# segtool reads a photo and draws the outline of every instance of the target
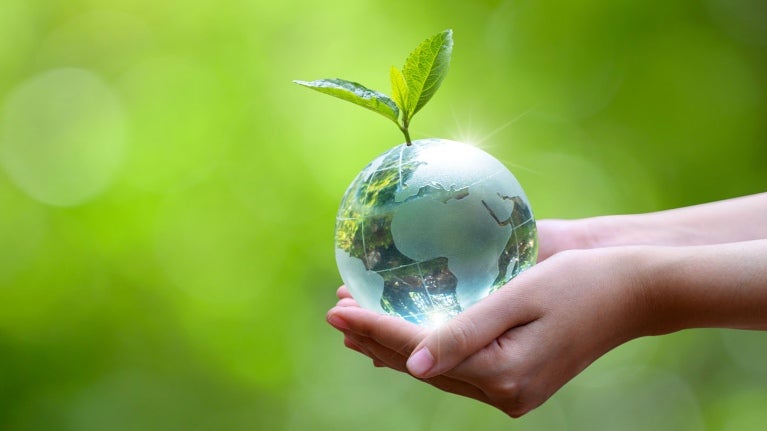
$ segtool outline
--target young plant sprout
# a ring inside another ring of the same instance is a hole
[[[404,135],[408,146],[412,144],[409,132],[409,126],[414,115],[432,98],[447,74],[453,47],[452,30],[448,29],[425,40],[408,56],[402,69],[392,66],[390,72],[392,96],[370,89],[358,83],[340,79],[322,79],[309,82],[297,80],[293,82],[356,104],[378,113],[395,122]]]

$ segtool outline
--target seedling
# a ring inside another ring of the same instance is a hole
[[[341,79],[322,79],[309,82],[297,80],[293,82],[356,104],[378,113],[395,122],[404,135],[408,146],[412,144],[409,129],[413,116],[432,98],[447,74],[453,47],[452,30],[447,29],[423,41],[408,56],[402,69],[392,66],[390,72],[390,77],[392,88],[392,96],[370,89],[358,83]]]

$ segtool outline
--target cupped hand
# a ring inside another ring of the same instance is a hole
[[[411,323],[400,318],[381,314],[361,308],[353,299],[345,286],[341,286],[336,293],[339,298],[337,305],[328,312],[328,322],[343,333],[345,346],[371,358],[376,367],[388,367],[407,374],[406,361],[413,350],[431,331],[425,328]],[[489,404],[489,400],[480,389],[469,383],[445,375],[420,379],[444,391],[473,398]]]
[[[556,254],[523,273],[501,289],[436,329],[423,328],[399,318],[379,314],[358,307],[345,288],[339,288],[339,303],[328,312],[328,321],[344,333],[346,345],[372,358],[375,364],[408,373],[443,390],[473,398],[491,405],[516,418],[540,405],[567,382],[600,356],[622,343],[643,334],[646,311],[642,293],[642,257],[647,250],[639,247],[615,247],[590,250],[574,250]]]

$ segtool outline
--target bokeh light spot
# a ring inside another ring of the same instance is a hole
[[[126,132],[124,115],[121,103],[109,87],[96,75],[86,70],[67,68],[45,72],[20,84],[8,98],[2,113],[0,143],[0,163],[17,186],[38,201],[57,206],[74,206],[85,202],[99,195],[110,185],[123,159]]]

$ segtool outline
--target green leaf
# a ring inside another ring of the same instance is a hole
[[[392,65],[390,72],[390,76],[392,87],[392,98],[402,112],[407,112],[408,100],[408,88],[403,73],[397,68]]]
[[[422,42],[408,57],[403,68],[403,72],[409,92],[406,115],[408,119],[416,113],[430,100],[441,84],[445,77],[448,69],[453,47],[452,30],[446,30]]]
[[[353,103],[381,114],[397,123],[399,115],[399,109],[394,101],[386,95],[367,88],[360,84],[340,79],[322,79],[309,82],[297,80],[292,81],[297,84],[311,88],[322,93],[328,94]]]

